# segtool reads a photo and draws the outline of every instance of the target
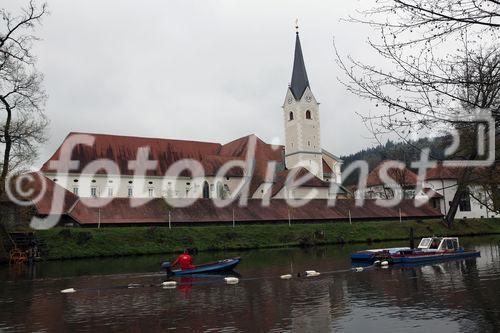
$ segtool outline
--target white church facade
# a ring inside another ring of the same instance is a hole
[[[211,198],[226,199],[244,195],[250,198],[304,198],[327,199],[345,195],[347,191],[341,186],[341,160],[322,148],[319,104],[312,92],[307,75],[298,32],[297,31],[292,79],[287,91],[282,110],[285,130],[284,146],[266,143],[254,135],[243,137],[225,144],[206,142],[84,133],[70,133],[55,153],[41,168],[41,172],[48,178],[79,197],[134,198]],[[78,166],[68,168],[68,172],[57,172],[53,162],[59,161],[65,145],[77,136],[90,136],[94,139],[92,145],[78,144],[72,149],[71,160],[76,161]],[[142,176],[136,176],[130,162],[138,161],[139,149],[148,148],[148,160],[156,162]],[[184,169],[177,173],[169,171],[184,160],[190,160],[203,169],[202,176]],[[289,179],[299,179],[300,185],[291,184]],[[110,161],[115,167],[109,167]]]

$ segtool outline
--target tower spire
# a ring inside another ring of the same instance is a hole
[[[293,70],[292,74],[292,78],[290,88],[296,100],[300,100],[306,88],[309,87],[309,83],[306,70],[301,47],[298,28],[298,20],[296,20],[295,29],[296,27],[296,40],[295,49]]]

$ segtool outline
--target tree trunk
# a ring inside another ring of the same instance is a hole
[[[472,169],[470,168],[465,168],[462,173],[457,179],[457,190],[453,198],[448,211],[445,217],[445,222],[448,228],[452,227],[459,205],[461,197],[468,191],[468,186]],[[471,155],[475,158],[475,154]],[[473,158],[469,159],[473,161]]]
[[[5,123],[4,134],[5,146],[3,162],[2,171],[0,175],[0,183],[4,183],[7,176],[9,170],[9,166],[10,154],[12,146],[12,142],[10,134],[10,129],[12,118],[12,109],[7,101],[4,96],[0,96],[0,100],[4,105],[7,112],[7,118]]]
[[[452,228],[454,220],[455,217],[458,210],[459,205],[461,197],[465,191],[461,190],[460,191],[460,186],[459,186],[452,200],[448,211],[445,217],[445,221],[446,225],[448,228]]]

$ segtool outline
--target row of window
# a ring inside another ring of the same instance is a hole
[[[97,187],[91,187],[90,189],[90,193],[91,197],[98,197],[99,195],[98,190],[97,192]],[[114,192],[113,188],[107,188],[107,196],[109,197],[113,197],[114,193]],[[128,198],[129,197],[133,197],[133,188],[129,187],[127,191]],[[152,188],[148,188],[148,196],[150,197],[154,197],[154,189]],[[79,190],[78,186],[73,188],[73,193],[78,196],[79,194]]]
[[[311,112],[312,111],[307,110],[305,116],[306,119],[312,119]],[[289,113],[289,119],[290,121],[294,120],[294,114],[291,110]]]

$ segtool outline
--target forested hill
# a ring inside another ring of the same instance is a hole
[[[398,160],[404,162],[409,168],[411,161],[419,160],[422,148],[431,148],[430,159],[442,159],[446,140],[443,136],[433,139],[424,138],[417,141],[413,141],[406,143],[396,143],[389,141],[384,145],[380,145],[375,147],[362,150],[356,153],[341,157],[344,161],[342,168],[343,171],[353,162],[357,160],[364,160],[368,162],[370,171],[374,169],[382,160]],[[342,181],[344,185],[352,185],[357,184],[359,173],[355,172]]]

